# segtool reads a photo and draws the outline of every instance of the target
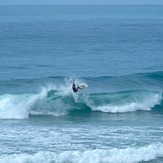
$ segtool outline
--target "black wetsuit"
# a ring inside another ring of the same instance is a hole
[[[73,82],[72,87],[73,91],[76,92],[78,91],[78,88],[76,88],[74,83]]]

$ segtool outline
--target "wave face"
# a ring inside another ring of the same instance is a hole
[[[130,111],[144,110],[149,111],[155,106],[160,104],[162,100],[162,93],[158,93],[142,91],[138,91],[134,92],[121,92],[113,94],[109,94],[99,95],[99,99],[98,96],[98,94],[95,98],[94,103],[98,103],[97,105],[94,105],[93,103],[92,110],[106,112],[117,113],[132,112]],[[99,101],[99,103],[97,102]]]
[[[163,79],[163,73],[157,72],[158,73],[138,74],[129,76],[121,77],[111,77],[89,78],[84,79],[89,82],[90,87],[85,91],[78,93],[73,93],[71,89],[71,79],[67,80],[60,77],[51,77],[45,80],[54,79],[55,81],[53,84],[47,84],[42,87],[40,91],[35,92],[7,94],[2,94],[0,97],[0,119],[22,119],[27,118],[31,115],[51,115],[58,116],[71,114],[70,113],[75,110],[79,110],[83,112],[88,111],[96,111],[108,113],[123,113],[137,111],[139,110],[148,111],[154,110],[159,105],[162,109],[162,96],[161,85],[158,89],[158,83]],[[109,90],[111,84],[107,87],[108,82],[112,83],[112,90],[117,84],[117,80],[119,84],[114,91]],[[66,80],[59,85],[55,83],[57,78],[57,80]],[[157,86],[157,89],[154,90],[154,81]],[[127,82],[129,83],[126,85],[124,90],[123,84]],[[79,79],[75,82],[81,82],[81,79]],[[146,84],[147,78],[149,82]],[[150,83],[152,83],[152,87],[150,87]],[[147,89],[147,85],[151,90]]]

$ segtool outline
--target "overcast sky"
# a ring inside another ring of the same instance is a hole
[[[0,0],[0,5],[35,5],[52,4],[64,5],[79,4],[163,4],[163,0]]]

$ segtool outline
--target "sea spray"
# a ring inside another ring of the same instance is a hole
[[[28,113],[29,105],[29,97],[30,99],[29,95],[14,95],[7,94],[0,96],[0,119],[23,119],[28,117],[29,111]]]

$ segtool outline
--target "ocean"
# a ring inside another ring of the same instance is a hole
[[[139,163],[159,163],[163,162],[163,99],[162,93],[163,87],[163,5],[95,5],[43,6],[18,6],[0,6],[0,163]],[[89,87],[74,93],[71,88],[73,79],[76,84],[83,83],[87,83]]]

